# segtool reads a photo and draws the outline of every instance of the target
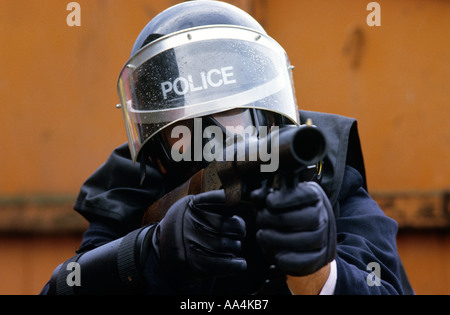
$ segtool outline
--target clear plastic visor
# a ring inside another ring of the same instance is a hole
[[[118,89],[126,127],[132,158],[134,162],[142,147],[147,141],[164,128],[181,120],[203,116],[238,108],[254,108],[268,110],[285,116],[295,124],[299,123],[298,112],[292,80],[292,68],[285,52],[279,44],[268,36],[245,28],[230,26],[210,26],[190,29],[166,36],[146,46],[130,59],[123,68],[118,80]]]

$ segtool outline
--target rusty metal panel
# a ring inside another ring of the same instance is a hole
[[[407,192],[379,192],[371,193],[374,199],[388,216],[396,220],[400,229],[450,229],[450,191],[433,191],[429,192],[419,191],[409,191]]]
[[[86,230],[88,223],[83,217],[73,210],[73,203],[75,198],[71,196],[42,196],[37,195],[33,196],[20,196],[4,198],[0,198],[0,234],[7,235],[65,235],[76,234],[81,235],[82,232]]]

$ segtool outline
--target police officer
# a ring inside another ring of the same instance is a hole
[[[366,191],[364,167],[355,120],[339,116],[298,110],[293,87],[290,63],[282,47],[268,35],[258,22],[237,7],[218,1],[197,0],[180,3],[160,13],[141,32],[119,77],[118,89],[129,142],[117,148],[108,159],[82,186],[74,208],[90,222],[77,255],[57,267],[42,294],[87,294],[120,293],[175,294],[181,293],[216,294],[221,293],[244,294],[264,293],[287,294],[400,294],[411,288],[402,279],[403,271],[396,247],[397,224],[384,215]],[[196,156],[205,143],[197,144],[193,125],[200,121],[203,130],[208,126],[218,127],[224,134],[216,144],[227,146],[230,140],[238,137],[228,131],[227,126],[254,126],[255,133],[250,137],[262,138],[258,127],[264,126],[268,128],[302,125],[308,117],[327,135],[328,153],[315,169],[314,181],[302,181],[293,187],[283,186],[277,190],[254,189],[251,195],[254,204],[228,205],[223,189],[183,197],[173,204],[159,222],[141,226],[142,218],[149,205],[179,185],[210,162]],[[69,285],[67,278],[73,261],[80,267],[81,286]],[[175,144],[185,158],[177,161],[172,154]],[[379,267],[375,281],[368,266]]]

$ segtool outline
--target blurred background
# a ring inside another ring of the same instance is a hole
[[[295,66],[295,84],[300,108],[355,117],[358,123],[366,165],[369,191],[387,214],[399,222],[398,249],[411,282],[417,294],[450,294],[450,148],[450,0],[379,0],[380,26],[368,26],[367,17],[376,12],[367,8],[369,0],[318,0],[235,0],[230,2],[251,13],[286,50]],[[71,208],[81,185],[105,160],[114,148],[127,140],[120,110],[114,109],[117,103],[116,80],[138,34],[151,18],[164,9],[181,1],[157,0],[79,0],[81,26],[69,26],[66,18],[74,11],[66,8],[70,1],[56,0],[0,0],[0,294],[38,294],[57,265],[74,255],[88,223]]]

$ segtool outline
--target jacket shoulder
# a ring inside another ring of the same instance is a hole
[[[336,202],[340,191],[345,170],[346,165],[350,166],[357,170],[363,178],[363,187],[367,190],[364,161],[360,141],[356,119],[334,114],[300,110],[299,113],[300,117],[300,121],[303,125],[308,118],[323,132],[327,141],[328,148],[328,152],[324,161],[323,170],[322,186],[328,195],[333,205]]]

